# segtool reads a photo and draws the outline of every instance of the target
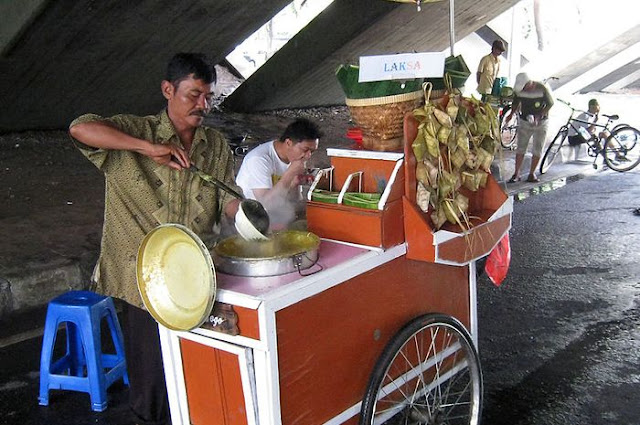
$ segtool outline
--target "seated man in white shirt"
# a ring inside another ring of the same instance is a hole
[[[322,133],[314,122],[304,118],[299,118],[289,124],[280,138],[260,145],[250,151],[244,159],[236,178],[236,183],[242,188],[244,195],[248,198],[255,199],[262,203],[270,216],[272,230],[279,230],[285,228],[299,216],[305,201],[301,199],[299,186],[305,174],[306,163],[317,149]]]
[[[581,147],[588,139],[596,135],[596,128],[593,124],[598,121],[598,115],[600,111],[600,107],[597,99],[590,99],[588,103],[588,112],[583,112],[576,117],[576,119],[582,122],[573,122],[574,127],[570,126],[568,134],[568,139],[569,145],[573,148],[574,156],[574,160],[578,159]],[[600,137],[606,137],[606,133],[601,132],[597,135]],[[584,128],[585,132],[580,128]]]

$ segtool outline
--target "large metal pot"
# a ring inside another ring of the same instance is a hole
[[[312,233],[305,231],[288,230],[275,233],[266,241],[248,241],[238,236],[233,236],[219,242],[211,251],[216,270],[232,275],[256,277],[273,276],[304,270],[315,264],[318,258],[319,237]]]

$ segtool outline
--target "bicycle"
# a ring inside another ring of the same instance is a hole
[[[596,161],[601,154],[605,163],[610,169],[620,172],[628,171],[636,167],[640,162],[640,131],[628,124],[619,124],[608,130],[612,123],[619,119],[619,115],[610,115],[602,114],[608,121],[604,124],[592,123],[574,117],[576,112],[584,112],[571,106],[569,102],[557,99],[560,102],[568,106],[572,111],[567,121],[559,130],[547,148],[540,163],[539,171],[542,175],[550,168],[567,139],[570,128],[583,137],[587,146],[587,154],[594,158],[593,165],[594,169],[598,168]],[[586,124],[600,129],[596,135],[589,134],[581,124]]]
[[[502,98],[500,101],[500,107],[498,115],[499,119],[500,137],[501,144],[503,148],[514,149],[516,140],[516,135],[518,124],[518,114],[512,114],[509,120],[505,122],[505,117],[508,116],[511,109],[512,99],[508,98]]]

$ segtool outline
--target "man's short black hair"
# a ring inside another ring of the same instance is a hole
[[[179,83],[193,74],[194,78],[201,80],[208,84],[215,84],[217,78],[215,68],[208,60],[204,54],[200,53],[176,53],[168,64],[165,79],[177,87]]]
[[[298,118],[287,126],[279,140],[283,142],[288,138],[297,143],[306,140],[313,140],[321,138],[323,135],[317,124],[310,120],[305,118]]]

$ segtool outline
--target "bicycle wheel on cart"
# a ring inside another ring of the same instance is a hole
[[[539,170],[541,174],[544,174],[550,167],[553,163],[565,142],[567,138],[568,132],[568,128],[564,125],[558,132],[547,148],[541,160]]]
[[[501,145],[505,148],[511,148],[515,145],[518,120],[517,114],[512,114],[510,119],[506,121],[506,118],[509,114],[511,109],[509,105],[502,110],[500,118],[500,125]]]
[[[388,343],[374,368],[362,403],[360,425],[384,424],[389,425],[425,424],[474,425],[479,423],[481,415],[483,384],[479,357],[470,335],[461,323],[453,317],[440,314],[429,314],[419,317],[406,324]]]
[[[624,172],[635,168],[640,162],[640,131],[630,126],[616,128],[606,140],[603,151],[604,160],[607,166],[612,169],[619,172]]]

